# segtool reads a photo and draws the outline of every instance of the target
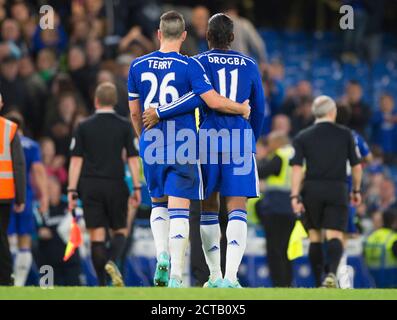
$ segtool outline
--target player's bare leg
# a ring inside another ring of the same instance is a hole
[[[128,232],[128,228],[123,228],[115,230],[111,230],[111,239],[110,254],[109,259],[105,265],[105,269],[112,281],[112,284],[117,287],[124,287],[124,282],[121,273],[118,268],[116,262],[120,259],[125,246],[126,239]]]
[[[106,247],[105,242],[106,236],[106,232],[105,228],[101,227],[99,228],[92,228],[88,230],[90,236],[91,244],[91,256],[95,271],[96,271],[99,286],[106,286],[106,275],[105,266],[108,261],[108,256]]]
[[[168,286],[169,278],[170,263],[169,250],[169,231],[170,221],[168,211],[168,197],[163,197],[161,198],[152,198],[152,209],[150,219],[151,228],[153,235],[156,251],[156,256],[157,260],[156,269],[154,277],[154,286]]]
[[[182,287],[182,277],[186,251],[189,241],[189,222],[190,200],[183,198],[169,196],[168,211],[170,219],[169,241],[169,245],[171,261],[170,281],[167,287],[177,288]]]
[[[343,247],[344,249],[342,257],[338,266],[337,275],[338,283],[340,288],[345,289],[352,289],[354,286],[353,282],[354,276],[354,268],[353,268],[349,265],[348,264],[348,257],[346,252],[347,244],[349,239],[354,237],[354,235],[348,233],[344,233],[343,242]]]
[[[224,279],[223,283],[223,287],[228,288],[242,288],[238,281],[237,276],[238,269],[245,251],[247,238],[247,218],[246,205],[247,197],[226,197],[226,204],[228,212],[228,224],[226,234],[227,238],[226,267]]]
[[[204,287],[214,288],[221,287],[223,280],[221,269],[220,256],[220,240],[221,234],[219,222],[219,210],[220,206],[219,201],[219,193],[215,192],[207,199],[202,202],[202,209],[200,227],[200,231],[202,243],[202,246],[206,261],[210,271],[210,275],[209,280],[205,283]]]
[[[15,286],[24,286],[30,271],[32,263],[31,242],[31,235],[19,235],[17,241],[18,239],[18,250],[16,253],[14,264],[14,273],[15,281],[14,279]]]

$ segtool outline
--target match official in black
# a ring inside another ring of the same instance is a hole
[[[134,192],[131,196],[132,205],[137,207],[141,200],[139,177],[139,166],[138,153],[133,142],[134,137],[130,122],[115,113],[114,108],[117,102],[117,89],[111,82],[105,82],[98,86],[95,93],[95,103],[96,113],[78,126],[71,144],[71,158],[69,172],[68,199],[70,211],[76,207],[75,195],[80,194],[83,205],[85,223],[90,235],[92,261],[96,271],[99,285],[106,286],[106,272],[111,278],[114,286],[124,286],[122,277],[115,263],[120,257],[123,251],[127,234],[127,211],[129,195],[129,190],[124,180],[125,166],[122,155],[124,148],[127,154],[127,162],[133,178]],[[110,234],[110,249],[108,253],[105,242]],[[81,172],[81,180],[78,187]]]
[[[295,214],[303,213],[304,222],[309,232],[310,245],[309,250],[309,258],[315,278],[316,286],[320,286],[333,288],[338,287],[336,276],[338,266],[343,253],[343,234],[346,229],[348,218],[348,207],[349,201],[347,179],[347,161],[351,166],[353,181],[353,191],[350,199],[355,206],[361,203],[360,185],[361,187],[362,170],[352,133],[348,128],[335,124],[337,110],[335,102],[329,96],[318,96],[313,103],[312,110],[316,120],[312,126],[302,131],[294,138],[293,145],[295,153],[290,162],[292,169],[291,204]],[[322,283],[322,278],[324,270],[328,273]],[[323,240],[326,240],[325,249],[325,257],[323,251]]]

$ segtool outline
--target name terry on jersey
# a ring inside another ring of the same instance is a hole
[[[165,61],[153,60],[149,60],[149,68],[157,69],[161,70],[165,69],[169,69],[171,66],[173,61]]]

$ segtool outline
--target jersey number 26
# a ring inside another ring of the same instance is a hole
[[[144,109],[151,107],[157,108],[159,105],[163,105],[167,104],[167,95],[171,95],[171,100],[170,102],[179,99],[179,94],[176,88],[172,85],[168,85],[170,81],[175,81],[175,72],[172,72],[165,75],[158,87],[158,82],[157,78],[154,73],[150,72],[145,72],[141,74],[141,82],[149,81],[151,85],[149,92],[144,102]],[[154,99],[159,88],[158,97],[158,102],[153,102],[153,98]]]

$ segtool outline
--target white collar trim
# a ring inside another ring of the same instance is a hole
[[[115,113],[115,110],[113,109],[109,110],[111,109],[98,109],[94,112],[98,114],[107,113]]]

